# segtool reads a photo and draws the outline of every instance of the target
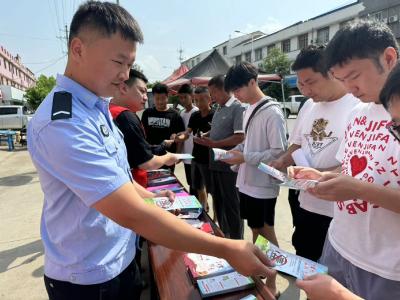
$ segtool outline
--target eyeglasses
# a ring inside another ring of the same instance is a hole
[[[400,142],[400,124],[396,122],[392,121],[386,125],[386,127],[395,139],[399,142]]]

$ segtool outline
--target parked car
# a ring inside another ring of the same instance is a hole
[[[5,129],[9,129],[18,130],[25,129],[32,116],[28,110],[25,106],[11,105],[4,105],[0,107],[0,129],[4,130]]]
[[[280,105],[284,113],[285,117],[287,117],[291,114],[297,114],[301,107],[305,102],[308,98],[302,95],[292,95],[288,97],[287,101],[283,102],[280,102]]]

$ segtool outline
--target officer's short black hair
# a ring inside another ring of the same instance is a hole
[[[135,69],[130,69],[129,77],[124,83],[128,85],[130,87],[135,83],[137,79],[139,79],[143,81],[143,82],[147,84],[148,82],[148,80],[145,75],[141,72]]]
[[[398,44],[392,32],[388,26],[382,22],[367,20],[360,20],[346,25],[338,31],[328,45],[325,51],[326,61],[326,66],[329,69],[335,66],[342,66],[349,62],[352,59],[372,59],[379,70],[383,69],[378,59],[387,47],[393,47],[396,51],[398,56]]]
[[[204,86],[199,86],[198,88],[197,86],[194,93],[197,94],[202,94],[207,93],[208,95],[209,91],[208,88]]]
[[[168,89],[167,85],[160,83],[158,83],[154,85],[152,89],[152,93],[155,94],[164,94],[168,96]]]
[[[238,64],[231,67],[228,71],[225,78],[224,87],[226,91],[233,91],[246,85],[250,82],[251,79],[257,80],[258,72],[256,67],[250,63],[246,62],[243,62]]]
[[[321,73],[324,77],[328,77],[328,70],[326,67],[324,57],[324,52],[325,46],[323,45],[318,46],[314,45],[309,45],[309,46],[301,50],[297,56],[292,66],[292,70],[296,72],[300,70],[310,68],[317,73]]]
[[[394,96],[400,97],[400,63],[396,63],[398,64],[393,68],[388,77],[380,93],[379,99],[380,101],[387,110],[388,108],[390,103],[393,99]]]
[[[193,94],[193,89],[191,85],[189,84],[184,84],[179,88],[178,93],[179,94],[191,94],[189,95]]]
[[[220,74],[221,75],[217,75],[211,78],[208,83],[208,87],[214,86],[215,87],[220,90],[223,90],[224,88],[224,75]]]
[[[78,8],[73,17],[70,27],[70,31],[68,43],[70,44],[73,38],[77,37],[82,29],[90,29],[98,32],[103,36],[109,37],[117,32],[121,34],[122,38],[136,42],[143,43],[143,34],[137,21],[121,6],[114,3],[95,1],[87,1]]]

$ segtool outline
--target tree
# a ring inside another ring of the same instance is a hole
[[[38,109],[37,108],[41,103],[50,91],[52,90],[56,83],[56,79],[53,76],[47,77],[44,75],[40,75],[40,76],[37,81],[35,86],[27,89],[24,96],[28,103],[30,107],[34,110]]]
[[[268,73],[274,74],[278,74],[282,76],[285,75],[290,74],[290,67],[291,63],[289,59],[286,54],[281,51],[280,49],[275,47],[271,49],[268,53],[268,54],[260,66],[262,70]]]
[[[136,63],[135,62],[132,66],[132,70],[133,69],[142,73],[144,73],[142,68],[141,67],[141,66]]]
[[[291,63],[289,59],[286,54],[281,51],[280,49],[275,47],[269,51],[267,56],[264,60],[260,65],[260,68],[267,73],[278,74],[283,77],[285,75],[290,74],[290,67]],[[270,83],[264,91],[268,95],[273,98],[277,99],[278,101],[282,101],[282,89],[280,84]],[[286,98],[289,94],[290,90],[286,83],[284,85],[284,91]]]

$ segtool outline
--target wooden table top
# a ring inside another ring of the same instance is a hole
[[[162,300],[193,300],[202,299],[198,290],[192,282],[190,278],[183,260],[183,252],[172,250],[168,248],[148,242],[149,246],[149,258],[156,286],[157,286],[159,297]],[[255,295],[259,299],[272,299],[269,297],[270,293],[259,278],[253,278],[256,284],[255,288],[212,297],[212,299],[220,299],[229,300],[240,299],[250,294]],[[222,236],[222,232],[216,226],[207,214],[203,213],[200,219],[211,223],[217,236]]]

